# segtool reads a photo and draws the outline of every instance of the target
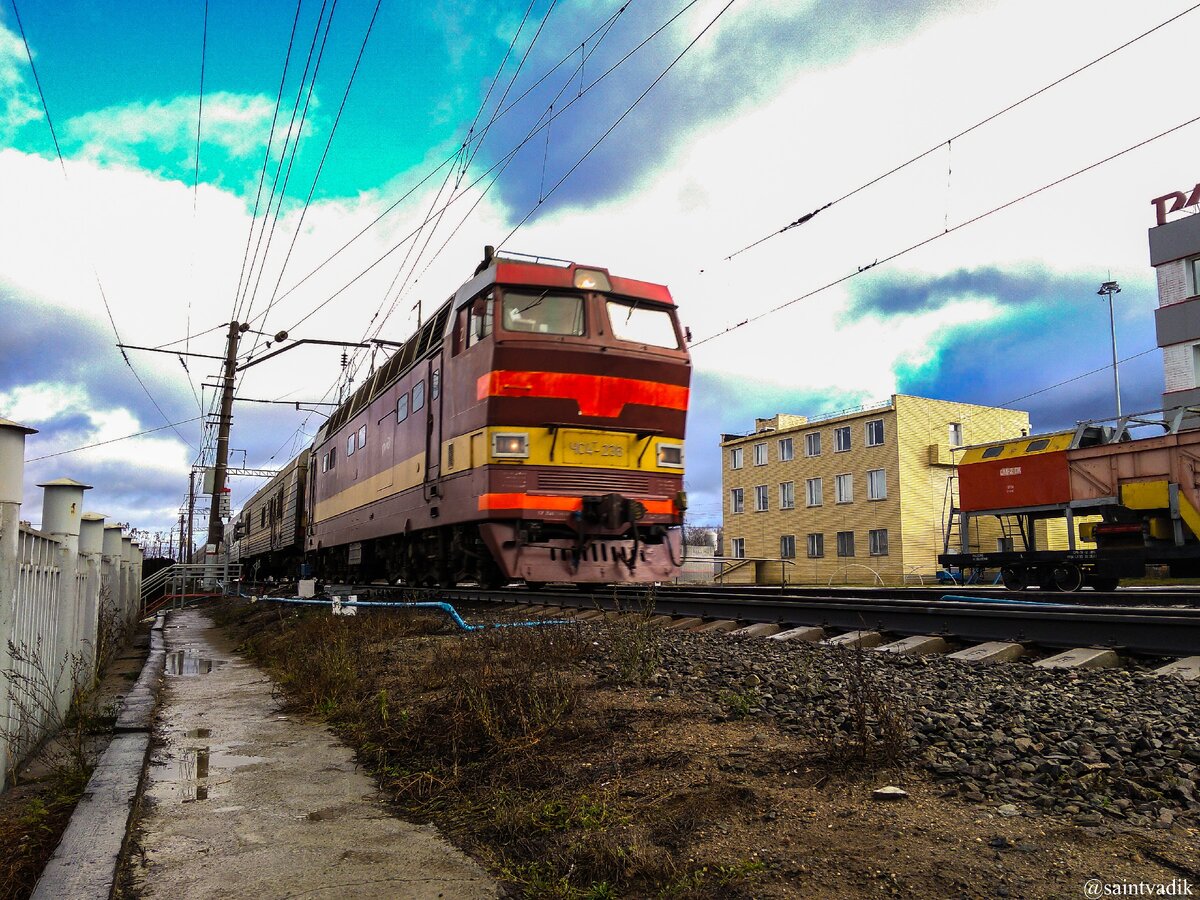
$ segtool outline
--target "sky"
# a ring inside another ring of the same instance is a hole
[[[1096,288],[1117,279],[1116,328],[1124,410],[1158,408],[1164,379],[1152,321],[1157,294],[1146,241],[1154,197],[1197,184],[1200,123],[1188,92],[1200,16],[1185,0],[1139,2],[864,0],[528,0],[487,2],[152,0],[0,0],[0,415],[40,430],[28,440],[24,518],[40,522],[40,481],[67,476],[94,486],[84,507],[153,532],[169,532],[187,493],[187,472],[213,441],[204,427],[219,360],[117,348],[116,342],[220,356],[228,321],[252,322],[241,352],[257,358],[279,329],[297,338],[402,340],[473,272],[485,244],[605,267],[617,274],[668,284],[694,340],[686,476],[693,523],[720,522],[720,438],[779,412],[820,415],[905,393],[1028,410],[1039,432],[1113,414],[1108,308]],[[316,434],[322,406],[370,372],[371,353],[308,346],[245,371],[238,395],[301,404],[235,404],[231,464],[272,469],[284,463]],[[242,476],[231,481],[235,508],[263,482]],[[53,132],[25,51],[27,40]]]

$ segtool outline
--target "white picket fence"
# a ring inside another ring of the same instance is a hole
[[[103,516],[83,513],[83,497],[89,486],[63,478],[44,484],[42,530],[36,530],[20,521],[25,436],[33,431],[0,417],[0,685],[0,790],[9,772],[68,715],[76,688],[86,689],[93,682],[102,645],[122,637],[140,613],[142,550],[116,525],[106,525]]]

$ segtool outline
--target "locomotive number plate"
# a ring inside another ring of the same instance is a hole
[[[564,443],[564,463],[593,466],[622,467],[628,466],[628,451],[627,441],[622,437],[602,436],[578,432],[567,432],[563,435]]]

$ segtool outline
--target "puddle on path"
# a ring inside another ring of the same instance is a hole
[[[169,652],[166,657],[166,670],[168,674],[180,676],[195,676],[209,674],[215,666],[225,665],[223,660],[217,661],[197,655],[195,651],[183,650]]]

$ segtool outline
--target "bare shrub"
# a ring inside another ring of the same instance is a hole
[[[653,585],[632,604],[623,608],[614,595],[614,602],[619,616],[604,620],[605,633],[616,668],[617,679],[621,684],[640,685],[650,680],[658,670],[662,661],[662,627],[654,622],[657,590]]]
[[[825,762],[839,767],[871,769],[899,765],[910,754],[911,710],[905,698],[896,695],[882,676],[883,661],[873,657],[861,647],[847,648],[831,648],[821,656],[827,664],[827,675],[840,700],[830,715],[818,715],[813,722],[819,754]]]

